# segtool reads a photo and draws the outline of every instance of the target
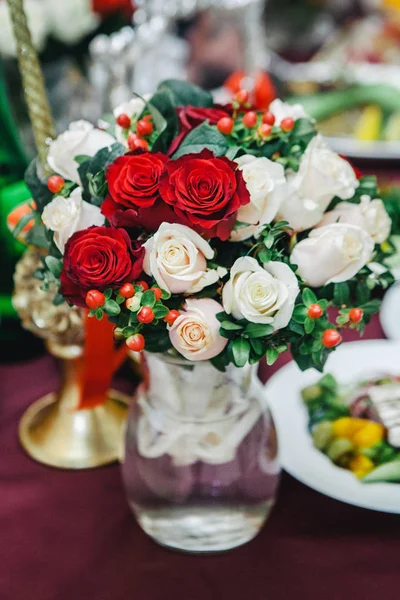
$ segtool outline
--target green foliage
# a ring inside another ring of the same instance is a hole
[[[211,126],[205,121],[188,133],[173,156],[174,160],[184,155],[192,153],[200,153],[202,150],[207,149],[214,153],[215,156],[221,156],[225,154],[228,147],[226,139],[216,128]]]
[[[45,206],[52,200],[53,196],[47,186],[47,180],[39,178],[38,169],[40,169],[38,159],[34,159],[28,167],[25,173],[24,181],[31,193],[37,207],[38,212],[42,212]]]
[[[107,184],[105,178],[105,174],[107,167],[113,163],[118,157],[124,155],[126,151],[124,146],[119,143],[115,143],[109,149],[108,147],[100,149],[93,157],[88,160],[81,162],[78,168],[79,175],[82,183],[82,196],[84,200],[97,206],[100,206],[106,195],[107,191]],[[80,155],[78,159],[84,159]]]
[[[170,79],[171,80],[166,80],[160,83],[158,87],[158,91],[168,90],[173,100],[175,106],[185,106],[190,105],[198,107],[213,107],[213,99],[211,94],[196,85],[186,81]]]

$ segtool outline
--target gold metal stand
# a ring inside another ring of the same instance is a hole
[[[19,424],[19,439],[26,452],[37,461],[50,466],[67,469],[83,469],[97,467],[116,461],[121,451],[123,431],[129,400],[127,396],[113,390],[109,391],[107,401],[102,405],[91,409],[77,410],[79,395],[77,371],[78,361],[81,351],[80,346],[57,346],[49,343],[51,352],[63,360],[64,370],[63,382],[59,392],[50,394],[38,400],[27,409]]]

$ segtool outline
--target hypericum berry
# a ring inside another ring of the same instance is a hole
[[[132,312],[135,312],[139,310],[141,304],[140,299],[136,296],[132,296],[134,297],[128,298],[125,302],[125,304],[126,308]]]
[[[275,122],[275,117],[271,112],[267,111],[263,113],[262,117],[262,121],[263,123],[268,125],[273,126]]]
[[[59,193],[63,188],[65,184],[65,181],[61,176],[55,175],[48,177],[47,184],[47,186],[49,190],[53,193]]]
[[[177,310],[170,310],[169,312],[164,319],[168,324],[168,325],[172,326],[176,320],[180,315],[180,312]]]
[[[144,115],[143,118],[146,121],[151,121],[153,117],[152,116],[151,114],[146,114],[148,115]]]
[[[161,298],[162,294],[162,289],[153,287],[149,289],[155,294],[156,299],[158,302]]]
[[[327,348],[332,348],[340,344],[342,340],[342,338],[340,334],[337,330],[333,329],[328,329],[324,331],[322,338],[322,344]]]
[[[266,137],[267,137],[271,134],[272,128],[270,125],[264,123],[260,125],[257,130],[258,135],[263,138]]]
[[[281,121],[280,126],[282,130],[282,131],[287,132],[291,131],[293,129],[295,122],[293,118],[289,117],[287,117]]]
[[[249,100],[249,93],[247,90],[243,89],[241,89],[235,94],[234,99],[235,100],[241,105],[242,105],[246,104]]]
[[[126,344],[130,350],[136,352],[140,352],[144,349],[145,345],[145,339],[143,335],[139,333],[133,335],[126,339]]]
[[[153,311],[151,307],[145,306],[143,306],[137,315],[138,321],[144,324],[148,324],[152,322],[154,320],[155,316]]]
[[[86,300],[86,305],[91,309],[96,309],[102,307],[105,303],[105,297],[103,293],[97,290],[91,290],[87,292],[85,302]]]
[[[148,143],[146,140],[139,138],[136,134],[132,133],[131,133],[128,138],[127,142],[129,147],[132,151],[140,148],[146,150],[148,150]]]
[[[232,118],[228,117],[222,117],[217,123],[217,129],[224,135],[229,135],[232,131],[234,126],[234,122]]]
[[[323,315],[323,311],[322,307],[318,304],[311,304],[308,309],[307,313],[309,318],[313,319],[317,319],[321,317]]]
[[[352,324],[353,323],[358,323],[363,320],[363,316],[364,314],[362,309],[360,308],[352,308],[349,312],[349,318]]]
[[[145,291],[149,289],[149,286],[145,281],[141,280],[139,281],[137,281],[135,285],[140,286],[142,287],[143,291]]]
[[[136,127],[136,131],[139,136],[146,136],[150,135],[153,131],[153,124],[148,120],[143,119],[139,120]]]
[[[130,283],[125,283],[119,290],[119,294],[123,297],[125,298],[129,298],[133,297],[135,293],[134,286]]]
[[[252,128],[256,125],[258,118],[257,113],[254,111],[249,111],[244,115],[242,120],[244,125],[248,128]]]
[[[130,117],[126,114],[120,114],[116,119],[116,121],[117,125],[124,129],[129,129],[131,125],[131,121]]]

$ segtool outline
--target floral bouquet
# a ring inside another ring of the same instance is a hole
[[[153,96],[133,99],[116,110],[107,130],[97,129],[85,121],[75,122],[49,146],[48,164],[54,174],[44,180],[33,161],[25,177],[35,202],[33,212],[23,217],[16,229],[17,236],[32,217],[34,221],[26,240],[47,250],[37,275],[45,288],[56,283],[60,288],[53,302],[88,308],[93,319],[108,318],[115,326],[115,335],[134,351],[164,352],[192,361],[209,361],[222,372],[231,363],[239,367],[266,359],[269,366],[289,348],[300,368],[322,368],[330,352],[341,343],[340,328],[349,327],[362,332],[372,313],[378,311],[380,292],[394,280],[382,263],[393,250],[388,240],[392,224],[377,190],[375,177],[361,177],[346,159],[331,151],[301,106],[274,100],[266,112],[257,112],[249,105],[247,92],[240,89],[229,106],[215,105],[211,94],[191,84],[173,80],[161,83]]]

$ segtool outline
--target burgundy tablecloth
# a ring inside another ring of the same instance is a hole
[[[277,504],[266,526],[255,540],[246,546],[221,555],[197,557],[170,552],[156,545],[137,526],[126,504],[117,465],[95,470],[78,472],[53,470],[35,463],[24,454],[17,442],[17,423],[24,409],[35,399],[54,389],[58,381],[56,365],[49,356],[28,363],[0,368],[0,600],[272,600],[313,599],[332,600],[393,600],[400,597],[400,517],[361,509],[335,501],[305,487],[284,473]],[[376,323],[369,333],[369,337],[382,337],[379,327]]]

